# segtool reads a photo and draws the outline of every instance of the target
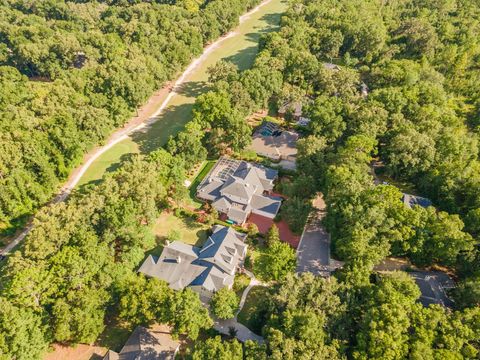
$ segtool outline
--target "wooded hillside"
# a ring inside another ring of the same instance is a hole
[[[205,45],[231,29],[238,23],[238,17],[260,1],[216,0],[206,2],[198,0],[163,1],[40,1],[6,0],[0,5],[0,233],[6,234],[22,223],[28,215],[51,198],[61,183],[89,149],[103,140],[116,128],[124,124],[134,112],[153,92],[178,74],[195,56],[199,55]]]

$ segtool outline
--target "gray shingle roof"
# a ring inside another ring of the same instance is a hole
[[[154,277],[168,282],[171,288],[178,290],[188,286],[202,285],[207,290],[214,291],[231,284],[235,270],[245,254],[247,246],[244,242],[246,235],[237,232],[231,228],[217,225],[212,228],[213,232],[201,249],[179,242],[174,242],[164,248],[160,258],[149,256],[138,270],[148,276]]]
[[[263,196],[264,191],[271,191],[273,188],[273,182],[278,175],[278,171],[256,164],[225,158],[221,158],[200,185],[197,190],[197,196],[201,199],[208,201],[212,201],[212,206],[229,217],[229,219],[241,224],[245,222],[252,208],[249,204],[252,200],[253,196]],[[258,206],[267,207],[267,211],[273,211],[273,207],[269,207],[271,200],[265,200],[267,203]],[[247,205],[246,207],[237,206],[240,204]]]
[[[148,329],[139,325],[130,336],[122,349],[119,353],[109,350],[103,360],[173,360],[180,344],[178,341],[172,339],[169,328],[164,325],[155,325]]]
[[[253,195],[252,199],[250,204],[253,209],[255,209],[275,215],[277,214],[281,205],[281,199],[275,197],[263,196]]]
[[[168,282],[171,288],[177,290],[182,289],[190,284],[205,268],[192,263],[198,258],[198,249],[181,242],[176,241],[164,248],[160,258],[149,256],[140,267],[139,272],[143,273],[148,276],[157,278]]]
[[[432,201],[426,198],[418,196],[408,194],[404,193],[402,199],[405,205],[406,205],[411,208],[414,206],[420,206],[425,208],[433,205]]]

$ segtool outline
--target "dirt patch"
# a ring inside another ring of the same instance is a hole
[[[44,360],[80,360],[99,359],[103,359],[104,355],[107,353],[108,349],[102,347],[90,345],[80,344],[74,347],[70,346],[66,346],[58,344],[52,344],[53,352],[49,353],[43,357]]]

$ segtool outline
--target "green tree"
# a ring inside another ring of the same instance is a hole
[[[263,262],[267,279],[272,280],[280,280],[285,278],[289,274],[294,272],[296,267],[296,255],[295,251],[289,244],[282,242],[278,241],[273,243],[268,249],[262,257]]]
[[[265,240],[265,244],[267,247],[271,247],[275,242],[279,242],[280,241],[280,237],[278,227],[274,224],[272,224],[266,236]]]
[[[169,305],[173,297],[173,292],[168,286],[166,282],[153,278],[146,278],[145,276],[132,274],[125,279],[119,286],[120,296],[118,304],[118,313],[120,318],[126,320],[132,324],[139,325],[147,325],[153,322],[165,322],[170,318]]]
[[[192,360],[208,360],[212,359],[227,360],[243,360],[243,352],[242,345],[236,340],[226,341],[222,341],[220,336],[216,336],[215,338],[210,338],[205,341],[197,342],[193,351],[192,356]]]
[[[171,315],[168,322],[173,328],[173,333],[178,335],[181,334],[186,334],[190,339],[194,340],[198,337],[200,330],[210,328],[213,324],[213,322],[209,316],[208,311],[202,304],[198,295],[191,290],[187,288],[182,291],[175,292],[169,310]]]
[[[369,298],[369,304],[360,322],[360,328],[357,334],[357,345],[353,354],[354,358],[359,359],[400,359],[405,358],[408,354],[409,331],[411,324],[410,316],[416,306],[415,301],[420,297],[420,292],[414,281],[405,273],[399,272],[395,272],[388,275],[382,276],[378,285],[373,288],[373,292]]]
[[[48,348],[48,342],[46,334],[46,328],[42,321],[41,315],[27,308],[20,308],[13,305],[4,298],[0,298],[0,358],[5,359],[12,359],[27,360],[41,358]]]
[[[217,317],[221,319],[230,319],[234,317],[239,304],[239,299],[234,291],[226,287],[224,287],[215,293],[212,298],[210,304],[212,309],[212,313]]]

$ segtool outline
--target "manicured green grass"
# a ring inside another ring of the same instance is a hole
[[[201,246],[206,240],[208,236],[208,226],[195,222],[191,217],[184,217],[180,218],[171,213],[164,212],[159,217],[154,227],[154,234],[161,240],[165,240],[171,230],[176,230],[180,232],[181,236],[181,241],[185,243],[197,246]]]
[[[248,328],[255,333],[260,335],[262,328],[266,322],[266,307],[268,295],[268,288],[261,286],[255,286],[251,288],[246,299],[244,306],[238,315],[237,320]]]
[[[206,161],[203,167],[194,179],[191,184],[189,188],[189,205],[193,206],[195,208],[199,208],[204,204],[196,198],[196,191],[198,186],[215,164],[217,160],[208,160],[210,161]]]
[[[268,4],[264,6],[235,30],[235,35],[226,39],[215,49],[211,52],[205,60],[191,72],[180,90],[170,101],[167,107],[152,126],[145,131],[136,133],[130,138],[114,146],[95,162],[91,166],[81,180],[81,184],[97,181],[101,179],[106,172],[114,169],[121,161],[121,157],[131,153],[139,152],[147,153],[164,145],[168,140],[169,136],[177,134],[191,119],[191,111],[196,98],[208,90],[208,78],[207,69],[222,59],[230,60],[243,70],[251,67],[258,51],[258,43],[260,36],[264,33],[274,30],[278,25],[281,15],[285,11],[287,4],[282,0],[273,0]]]
[[[91,165],[82,177],[78,185],[80,187],[87,184],[98,182],[105,173],[115,171],[121,164],[124,161],[133,154],[138,152],[138,145],[130,140],[126,140],[117,144],[103,154],[95,161]],[[99,178],[98,174],[102,174]]]

